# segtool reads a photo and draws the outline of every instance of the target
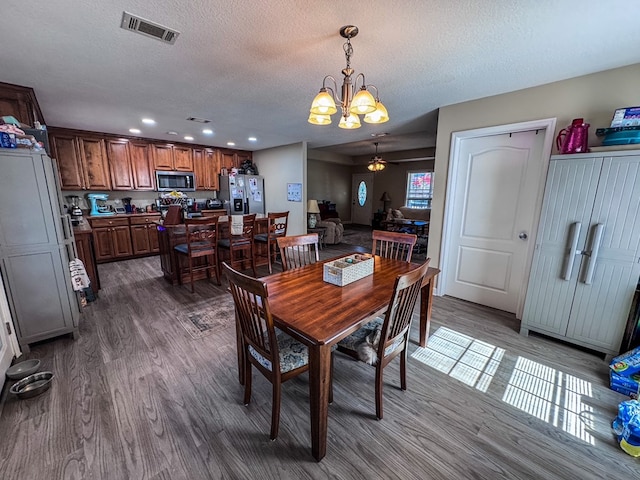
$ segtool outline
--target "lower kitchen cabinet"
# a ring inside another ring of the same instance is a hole
[[[93,230],[93,236],[97,262],[108,261],[118,258],[133,256],[133,251],[128,218],[102,218],[100,219],[91,219],[91,223]]]
[[[130,228],[134,255],[143,255],[153,253],[159,253],[158,233],[155,222],[158,218],[157,216],[145,216],[143,217],[131,217],[130,219],[131,227]]]
[[[93,231],[93,239],[96,262],[100,263],[156,254],[160,252],[155,221],[161,219],[159,214],[152,215],[139,215],[113,216],[106,218],[90,218]]]
[[[78,257],[83,263],[87,274],[90,280],[92,289],[97,292],[100,288],[100,283],[96,264],[95,253],[93,245],[93,239],[91,229],[82,230],[78,228],[74,228],[74,233],[76,246]]]

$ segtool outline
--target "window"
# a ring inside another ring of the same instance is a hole
[[[431,208],[432,195],[433,189],[433,172],[417,172],[408,172],[405,206],[416,208]]]
[[[358,202],[361,207],[365,204],[367,197],[367,192],[366,183],[362,180],[358,188]]]

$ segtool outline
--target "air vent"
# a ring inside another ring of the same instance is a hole
[[[121,26],[121,28],[135,32],[170,44],[174,44],[179,34],[179,32],[172,30],[167,27],[161,25],[147,20],[124,11]]]
[[[195,117],[188,117],[187,120],[199,123],[207,124],[205,123],[211,123],[211,120]]]

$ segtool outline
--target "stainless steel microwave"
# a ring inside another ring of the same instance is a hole
[[[164,191],[171,191],[175,190],[182,191],[195,191],[195,178],[194,173],[190,172],[166,171],[156,171],[156,181],[157,191],[163,192]]]

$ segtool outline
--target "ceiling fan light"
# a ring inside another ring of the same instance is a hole
[[[317,115],[329,115],[333,114],[337,112],[336,104],[333,98],[324,87],[323,87],[313,100],[310,112]]]
[[[386,108],[381,102],[377,101],[376,104],[376,110],[372,112],[365,115],[364,120],[366,123],[377,124],[384,123],[389,120],[389,116]]]
[[[331,124],[332,121],[330,115],[321,115],[310,113],[308,120],[309,123],[316,125],[327,125]]]
[[[348,117],[342,116],[338,126],[344,129],[356,129],[361,127],[360,119],[357,115],[351,114]]]
[[[373,112],[376,110],[376,102],[372,94],[367,91],[364,85],[353,98],[350,107],[350,113],[358,115],[365,114]]]

